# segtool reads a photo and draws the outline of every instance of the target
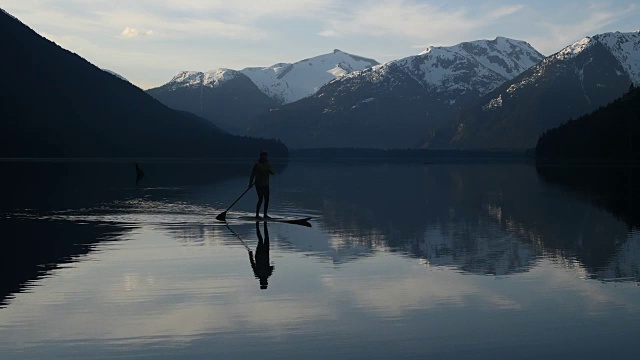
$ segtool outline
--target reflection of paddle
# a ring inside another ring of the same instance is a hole
[[[249,247],[241,238],[228,224],[224,225],[231,231],[234,236],[236,236],[245,247],[247,250],[247,251],[251,253],[251,251]]]
[[[216,219],[220,221],[226,221],[226,215],[227,213],[240,199],[253,187],[254,183],[252,183],[227,209],[222,213],[217,216]]]

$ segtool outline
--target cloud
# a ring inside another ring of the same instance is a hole
[[[567,23],[563,22],[542,21],[537,24],[544,30],[542,35],[530,36],[530,43],[543,53],[549,54],[554,53],[586,36],[591,36],[603,31],[606,27],[616,23],[622,19],[631,16],[637,15],[640,11],[640,6],[636,4],[632,4],[626,7],[613,6],[612,4],[600,4],[592,3],[588,6],[582,6],[567,11],[571,11],[579,17],[577,21]]]
[[[151,30],[141,31],[135,28],[127,27],[121,32],[122,36],[126,38],[131,38],[141,36],[151,36],[155,33]]]
[[[524,9],[524,5],[514,5],[512,6],[506,6],[498,8],[490,12],[488,17],[490,18],[497,19],[507,16],[512,15]]]
[[[447,45],[466,40],[476,31],[490,25],[497,20],[517,13],[524,9],[524,5],[507,6],[499,7],[490,11],[483,11],[467,6],[461,6],[452,8],[430,3],[403,0],[399,1],[392,1],[388,0],[373,3],[366,7],[355,7],[342,11],[340,15],[327,20],[327,26],[320,36],[336,36],[334,35],[400,37],[410,41],[427,41],[438,44]]]
[[[321,32],[318,35],[325,37],[337,37],[341,35],[336,32],[337,31],[331,30],[325,30]]]
[[[127,38],[136,37],[139,35],[139,31],[137,29],[126,27],[122,32],[121,34],[122,36]]]
[[[430,46],[449,46],[463,41],[504,36],[526,40],[545,54],[555,52],[586,35],[613,30],[630,31],[629,27],[637,26],[638,5],[631,0],[597,3],[551,1],[527,2],[520,0],[480,2],[476,1],[394,0],[295,0],[230,0],[117,0],[101,1],[83,0],[53,1],[31,0],[3,0],[2,7],[37,31],[64,40],[65,47],[107,67],[148,78],[145,83],[158,84],[173,73],[186,68],[221,67],[239,68],[295,60],[314,55],[321,49],[343,48],[383,62],[415,54],[411,48],[424,49]],[[131,54],[136,60],[122,64],[120,53]],[[144,43],[124,40],[147,39]],[[178,54],[192,54],[188,58]]]

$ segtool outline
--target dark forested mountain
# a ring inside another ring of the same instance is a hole
[[[265,94],[245,75],[237,71],[226,69],[219,69],[204,73],[200,72],[182,72],[177,75],[168,83],[160,87],[148,90],[146,92],[170,108],[187,111],[213,121],[225,130],[235,134],[245,134],[250,120],[260,113],[277,106],[278,102]]]
[[[415,146],[427,129],[441,124],[450,114],[516,76],[543,58],[540,54],[527,43],[504,38],[498,38],[492,41],[485,40],[463,43],[450,47],[431,47],[419,55],[394,61],[340,77],[321,88],[315,95],[273,110],[257,119],[249,134],[280,138],[290,147],[340,147],[405,148]]]
[[[546,131],[539,139],[536,149],[536,157],[541,161],[621,161],[636,162],[640,161],[640,88],[632,88],[621,98],[606,106],[601,108],[590,114],[568,122],[557,128]]]
[[[428,138],[423,145],[436,148],[533,148],[539,136],[543,131],[557,126],[568,120],[588,113],[623,95],[631,83],[640,81],[640,32],[626,33],[615,32],[585,38],[556,53],[495,90],[457,114],[432,137]]]
[[[167,108],[140,89],[96,67],[80,57],[43,38],[6,12],[0,10],[0,32],[4,34],[0,59],[0,66],[4,71],[0,93],[0,157],[192,157],[253,156],[261,149],[271,149],[275,155],[285,155],[287,151],[283,144],[271,141],[236,137],[223,132],[209,121],[195,116]]]

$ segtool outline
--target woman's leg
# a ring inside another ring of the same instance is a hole
[[[269,204],[270,195],[270,191],[268,187],[266,187],[263,192],[264,198],[264,217],[265,217],[269,216],[267,215]]]
[[[259,217],[260,208],[262,204],[264,197],[264,193],[261,188],[257,187],[256,186],[256,191],[258,195],[258,201],[256,207],[256,217]]]

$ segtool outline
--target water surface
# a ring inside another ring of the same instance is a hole
[[[145,177],[137,181],[133,163],[4,162],[0,166],[6,175],[0,217],[3,244],[0,295],[0,359],[128,358],[178,359],[243,358],[438,358],[442,359],[549,358],[576,359],[636,357],[635,341],[640,327],[640,235],[637,230],[635,170],[597,169],[598,177],[587,169],[539,169],[527,164],[448,164],[330,163],[296,161],[275,166],[279,171],[272,184],[272,215],[311,216],[313,228],[238,220],[252,212],[256,195],[251,191],[229,214],[229,226],[214,220],[247,186],[251,162],[190,163],[142,162]],[[267,286],[262,290],[250,257],[265,259],[264,246],[256,248],[269,232]]]

